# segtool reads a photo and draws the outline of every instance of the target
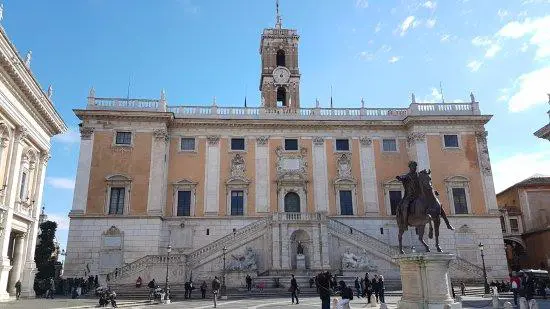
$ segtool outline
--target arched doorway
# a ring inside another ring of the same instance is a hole
[[[290,192],[285,195],[284,202],[284,208],[285,212],[300,212],[300,198],[298,194],[294,192]]]
[[[512,239],[506,239],[505,237],[504,241],[505,245],[505,249],[509,270],[514,271],[518,271],[524,267],[528,266],[528,257],[524,248],[522,244],[516,240]]]
[[[291,268],[295,270],[297,267],[297,254],[298,244],[300,244],[303,250],[303,254],[305,257],[305,268],[310,270],[310,258],[313,253],[311,249],[312,245],[310,235],[305,231],[300,229],[293,232],[290,237],[290,249],[289,251],[291,255]]]

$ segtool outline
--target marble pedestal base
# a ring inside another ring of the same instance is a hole
[[[456,257],[452,254],[444,253],[412,253],[410,254],[405,254],[394,257],[399,261],[400,269],[400,274],[402,283],[403,295],[397,306],[400,309],[444,309],[445,305],[449,305],[454,309],[461,309],[461,303],[455,302],[451,296],[448,272],[450,262]]]
[[[305,256],[306,255],[301,254],[297,254],[296,259],[296,268],[299,270],[304,270],[306,269]]]

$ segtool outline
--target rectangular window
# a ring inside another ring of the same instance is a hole
[[[181,143],[180,150],[183,151],[195,151],[195,138],[181,138]]]
[[[397,144],[396,139],[383,139],[383,151],[386,152],[397,152]]]
[[[344,191],[339,191],[340,195],[340,214],[343,215],[353,215],[353,214],[352,191],[346,190],[342,190]]]
[[[231,150],[245,150],[245,142],[244,138],[232,138],[231,141]]]
[[[515,219],[510,219],[510,224],[511,232],[514,233],[518,233],[519,231],[519,229],[518,220],[514,218]]]
[[[123,214],[124,205],[125,197],[125,188],[123,187],[112,187],[111,190],[110,199],[109,210],[109,214]]]
[[[22,173],[20,188],[20,197],[19,195],[20,200],[23,200],[25,197],[26,193],[26,189],[27,173],[25,172]]]
[[[444,147],[449,148],[459,148],[458,135],[444,135]]]
[[[190,216],[191,212],[191,191],[178,191],[177,210],[177,216]]]
[[[500,220],[501,228],[503,233],[506,233],[506,229],[504,216],[503,218],[501,215]]]
[[[391,211],[391,215],[396,215],[397,211],[397,209],[399,206],[401,202],[402,196],[402,192],[400,191],[389,191],[390,205]]]
[[[452,188],[453,200],[454,202],[455,214],[467,214],[468,212],[466,196],[465,188]]]
[[[349,144],[349,140],[347,139],[336,139],[336,150],[339,151],[349,151],[350,149]]]
[[[298,139],[285,139],[285,150],[290,151],[297,151],[298,149]]]
[[[130,132],[117,132],[116,134],[116,138],[115,143],[118,145],[131,145],[131,141],[132,133]]]
[[[244,215],[244,206],[243,208],[244,202],[244,195],[243,191],[232,191],[231,194],[231,215],[234,216],[240,216]]]

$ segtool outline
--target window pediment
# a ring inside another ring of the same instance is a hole
[[[106,181],[109,182],[126,182],[128,183],[132,181],[133,180],[129,177],[121,174],[114,174],[107,177],[106,176]]]
[[[470,181],[467,177],[459,175],[455,175],[457,176],[451,176],[444,179],[445,182],[450,183],[469,183]]]

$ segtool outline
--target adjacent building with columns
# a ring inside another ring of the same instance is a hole
[[[67,128],[51,102],[49,95],[45,94],[31,72],[29,56],[23,61],[2,27],[0,27],[0,301],[8,299],[10,294],[15,294],[15,284],[19,279],[22,284],[22,296],[34,296],[33,286],[36,269],[34,257],[41,205],[44,180],[50,149],[50,140],[52,136],[65,132]]]
[[[228,107],[211,104],[199,106],[169,105],[163,91],[158,99],[101,98],[91,89],[85,108],[73,111],[81,121],[81,145],[65,263],[65,276],[83,276],[89,270],[103,280],[109,275],[111,282],[130,283],[140,276],[144,280],[159,279],[167,262],[166,249],[170,244],[170,280],[182,283],[192,272],[194,281],[221,275],[223,257],[227,257],[229,285],[240,282],[238,270],[264,276],[313,273],[323,269],[346,273],[377,272],[391,279],[399,279],[399,269],[393,258],[397,253],[397,228],[395,210],[403,194],[403,185],[394,178],[406,172],[409,160],[417,160],[420,169],[429,169],[444,208],[456,230],[441,230],[442,249],[458,255],[451,269],[454,279],[482,279],[481,260],[478,244],[484,243],[489,278],[501,279],[507,277],[507,268],[484,126],[492,116],[480,114],[479,104],[472,95],[470,102],[429,104],[412,100],[403,107],[373,108],[321,108],[301,108],[299,94],[301,76],[298,64],[299,35],[296,30],[283,28],[278,18],[276,27],[263,30],[260,43],[261,65],[260,87],[262,102],[256,107]],[[407,247],[421,248],[411,230],[404,236]],[[298,243],[304,249],[305,265],[298,261]],[[238,264],[241,258],[254,261],[254,266]],[[347,263],[353,256],[362,263]]]

